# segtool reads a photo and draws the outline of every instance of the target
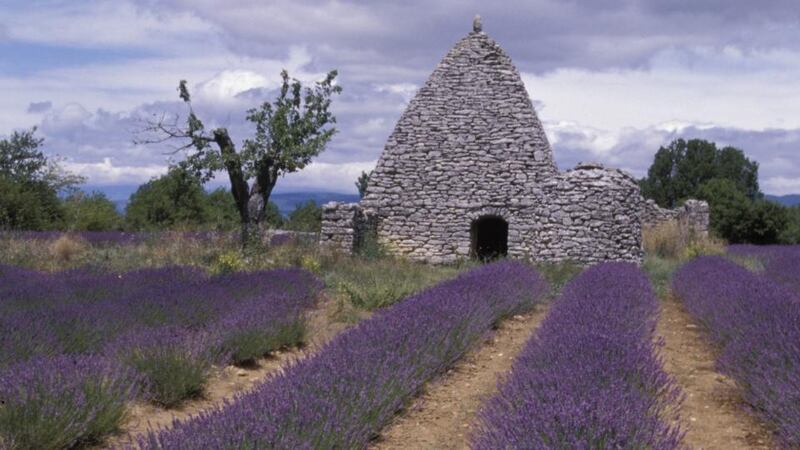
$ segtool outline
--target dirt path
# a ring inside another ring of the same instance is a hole
[[[468,449],[467,439],[472,428],[476,412],[485,400],[496,392],[497,383],[501,376],[508,372],[515,357],[546,315],[546,306],[540,306],[533,312],[504,321],[484,344],[469,353],[444,376],[430,384],[406,412],[396,417],[369,448],[376,449]]]
[[[706,336],[677,299],[669,296],[661,302],[661,310],[656,333],[665,340],[662,352],[666,372],[675,377],[686,395],[680,410],[682,427],[686,432],[684,443],[694,448],[730,450],[745,449],[765,449],[774,448],[766,428],[743,410],[741,397],[734,381],[715,371],[715,353]]]
[[[138,402],[132,405],[128,419],[119,434],[110,438],[103,444],[103,448],[112,448],[121,447],[134,442],[137,437],[150,431],[169,427],[175,419],[185,419],[200,412],[208,410],[220,405],[227,399],[250,390],[277,373],[291,361],[310,355],[344,329],[349,326],[345,323],[333,320],[338,311],[334,300],[324,297],[317,308],[308,313],[308,345],[302,349],[289,349],[285,351],[277,351],[267,357],[260,360],[253,367],[243,368],[229,366],[217,370],[208,382],[203,397],[183,403],[179,408],[165,409],[146,402]]]

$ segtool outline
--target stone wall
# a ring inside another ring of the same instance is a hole
[[[698,235],[707,236],[709,232],[710,220],[710,209],[707,202],[699,200],[688,199],[680,209],[679,224],[685,227],[692,232]]]
[[[644,201],[641,217],[642,217],[642,223],[646,226],[651,227],[672,220],[676,220],[681,212],[677,209],[669,209],[660,207],[653,199],[648,199]]]
[[[583,264],[607,260],[642,261],[641,225],[677,217],[677,213],[643,202],[636,180],[625,172],[589,162],[561,174],[556,167],[550,146],[519,73],[506,53],[477,26],[447,53],[405,110],[389,138],[360,204],[329,204],[324,206],[321,243],[349,252],[356,250],[366,230],[375,230],[378,241],[389,253],[431,263],[446,263],[472,257],[474,222],[486,216],[503,219],[508,225],[508,256],[540,261],[572,260]],[[691,223],[702,223],[700,208],[691,207]]]
[[[330,202],[322,206],[322,226],[320,234],[320,244],[348,253],[356,252],[367,233],[375,228],[371,218],[358,203],[352,203]]]
[[[539,237],[536,253],[529,256],[536,261],[557,261],[570,260],[586,264],[609,260],[640,262],[642,258],[641,225],[640,213],[642,205],[638,184],[632,175],[617,169],[608,169],[598,163],[580,163],[572,170],[562,173],[544,184],[548,199],[546,210],[539,214],[543,223],[543,230]]]
[[[661,208],[653,200],[649,199],[643,202],[642,219],[642,223],[644,227],[653,227],[668,221],[676,221],[680,226],[685,228],[698,235],[707,236],[709,231],[709,226],[710,212],[708,203],[704,201],[692,199],[687,200],[682,206],[672,209]]]

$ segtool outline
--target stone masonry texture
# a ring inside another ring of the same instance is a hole
[[[352,253],[365,232],[375,232],[378,240],[391,254],[434,263],[447,263],[470,257],[473,246],[471,228],[475,220],[485,216],[497,216],[508,222],[508,256],[541,261],[574,261],[583,264],[609,260],[640,262],[643,257],[641,231],[643,225],[690,216],[689,222],[707,230],[708,207],[702,202],[691,203],[685,211],[664,210],[642,198],[636,180],[625,172],[593,163],[582,163],[567,172],[559,172],[554,162],[553,152],[519,74],[508,55],[482,31],[479,19],[473,30],[449,51],[405,110],[389,138],[360,204],[331,203],[324,206],[320,242]]]

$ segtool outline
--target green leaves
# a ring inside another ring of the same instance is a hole
[[[369,181],[373,171],[367,172],[363,170],[361,174],[358,178],[355,183],[356,188],[357,187],[360,197],[362,198],[365,196]]]
[[[733,147],[717,148],[715,143],[698,139],[687,140],[679,139],[659,149],[648,172],[648,176],[640,181],[643,196],[653,199],[662,207],[674,208],[687,198],[698,198],[708,201],[711,209],[711,227],[719,236],[732,242],[775,243],[782,236],[786,238],[784,231],[789,221],[785,208],[763,200],[758,183],[758,163],[747,158],[743,151]]]
[[[185,80],[180,81],[178,89],[180,98],[190,106],[185,130],[161,130],[167,134],[167,138],[174,137],[188,138],[191,143],[183,148],[193,150],[180,165],[205,181],[211,179],[214,173],[223,169],[228,172],[233,195],[243,223],[263,220],[266,216],[264,209],[268,203],[269,197],[279,177],[305,168],[325,147],[336,132],[334,115],[329,111],[332,96],[341,92],[342,88],[335,84],[336,70],[329,72],[323,80],[305,88],[299,80],[291,78],[285,69],[281,73],[282,82],[277,98],[247,111],[246,119],[254,125],[255,131],[252,137],[244,140],[241,150],[237,151],[226,128],[218,128],[209,133],[191,108],[191,97]],[[250,202],[248,196],[260,195],[260,211],[248,212]],[[254,186],[247,186],[252,179]]]
[[[786,209],[775,203],[763,200],[751,200],[743,193],[739,189],[732,180],[721,178],[715,178],[701,185],[697,193],[698,198],[708,201],[710,206],[710,218],[712,229],[718,234],[733,243],[747,242],[761,244],[775,243],[787,225],[788,219]]]
[[[699,187],[704,183],[715,178],[728,179],[748,198],[755,199],[761,196],[758,184],[758,163],[747,158],[742,150],[731,147],[718,149],[715,143],[699,139],[684,140],[678,138],[666,147],[661,147],[656,154],[653,163],[648,171],[648,176],[641,181],[642,194],[646,197],[654,200],[662,207],[672,208],[679,205],[680,201],[696,197]]]

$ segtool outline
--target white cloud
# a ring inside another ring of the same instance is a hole
[[[172,11],[161,15],[154,9],[142,8],[129,1],[121,0],[95,0],[87,2],[70,1],[66,2],[47,2],[47,6],[31,2],[25,6],[18,4],[0,8],[4,21],[6,36],[11,39],[42,44],[96,48],[120,47],[149,49],[161,52],[168,50],[175,51],[184,47],[183,42],[209,39],[219,31],[214,25],[189,12]]]
[[[693,61],[681,61],[676,54],[657,55],[655,64],[649,70],[623,70],[593,71],[573,69],[562,69],[543,75],[523,73],[523,79],[533,99],[543,101],[547,106],[541,113],[544,120],[570,120],[594,127],[617,130],[627,127],[643,128],[657,124],[703,124],[759,130],[770,128],[800,128],[800,116],[797,112],[800,96],[796,81],[800,76],[800,52],[750,53],[745,63],[740,63],[741,55],[730,56],[730,50],[722,49],[715,53],[703,48],[701,54],[720,62],[697,67]],[[718,67],[726,64],[730,65],[722,72]]]
[[[228,125],[237,143],[245,136],[244,110],[272,94],[283,68],[305,82],[316,80],[330,68],[339,67],[344,93],[333,104],[340,132],[312,166],[279,182],[293,189],[354,190],[353,179],[378,157],[388,134],[404,107],[450,45],[466,33],[478,2],[386,3],[364,4],[338,0],[302,1],[230,0],[222,9],[215,0],[52,0],[45,8],[23,0],[0,6],[0,33],[15,42],[96,51],[99,59],[24,73],[0,72],[0,133],[39,124],[49,150],[71,157],[74,167],[102,180],[145,180],[166,165],[165,148],[133,146],[131,133],[140,114],[182,110],[176,91],[178,80],[187,79],[196,98],[195,108],[208,126]],[[743,147],[761,162],[764,190],[791,189],[800,172],[794,161],[798,149],[800,56],[796,27],[791,15],[772,5],[723,3],[724,14],[692,1],[673,11],[665,2],[625,2],[636,7],[614,9],[591,2],[558,3],[547,0],[510,2],[485,14],[486,29],[508,52],[520,68],[562,168],[581,160],[596,160],[643,175],[657,148],[675,137],[696,135]],[[29,114],[31,102],[45,99],[51,103],[51,109]],[[717,26],[730,19],[736,26]],[[749,13],[766,20],[749,20]]]
[[[793,177],[789,177],[779,176],[767,178],[763,183],[763,189],[767,192],[776,195],[780,195],[797,194],[800,190],[800,175]]]
[[[375,168],[376,161],[362,162],[336,163],[313,162],[303,170],[287,175],[277,183],[281,191],[285,192],[289,191],[314,190],[333,192],[352,193],[357,193],[354,183],[362,171],[369,171]]]
[[[162,175],[167,172],[167,165],[145,165],[141,166],[119,165],[115,165],[110,157],[104,157],[101,162],[85,163],[80,163],[68,161],[63,164],[65,169],[77,174],[87,177],[90,183],[95,184],[140,184],[148,181],[153,177]]]
[[[378,84],[375,88],[377,92],[388,92],[399,95],[404,98],[406,102],[410,101],[417,92],[419,88],[416,84],[410,83],[395,83],[393,84]]]

